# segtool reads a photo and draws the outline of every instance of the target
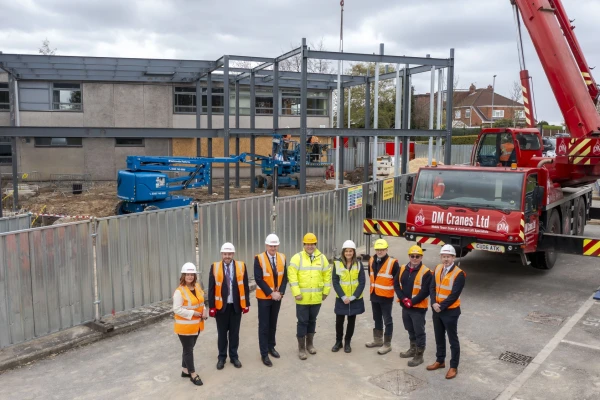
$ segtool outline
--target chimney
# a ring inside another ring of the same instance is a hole
[[[469,88],[469,93],[474,93],[476,91],[476,87],[475,84],[472,83]]]
[[[487,89],[489,90],[493,90],[493,86],[492,85],[488,85]]]

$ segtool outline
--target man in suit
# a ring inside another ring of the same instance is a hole
[[[245,263],[240,261],[234,261],[235,247],[230,243],[225,243],[221,248],[222,261],[213,263],[209,276],[209,315],[216,318],[218,334],[218,351],[219,349],[217,369],[223,370],[227,356],[227,349],[229,346],[229,358],[236,368],[243,367],[238,357],[239,333],[242,315],[249,311],[249,292],[248,276]]]

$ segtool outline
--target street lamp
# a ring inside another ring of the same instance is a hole
[[[494,109],[494,103],[495,85],[495,80],[497,75],[493,75],[492,95],[491,114],[491,126],[489,127],[493,127]]]

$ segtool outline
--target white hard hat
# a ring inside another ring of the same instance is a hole
[[[444,254],[448,254],[456,256],[456,251],[454,247],[451,245],[447,244],[443,246],[440,251],[440,255]]]
[[[275,246],[280,245],[280,242],[278,236],[275,234],[270,234],[266,237],[265,242],[265,244]]]
[[[220,251],[222,253],[235,253],[235,248],[233,244],[228,242],[227,242],[223,244]]]
[[[187,262],[182,266],[181,273],[197,273],[196,265],[190,262]]]
[[[347,240],[343,243],[342,248],[343,249],[352,249],[356,250],[356,246],[354,242],[351,240]]]

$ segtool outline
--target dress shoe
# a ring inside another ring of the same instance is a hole
[[[441,368],[445,368],[445,364],[444,362],[440,363],[436,361],[432,364],[426,367],[427,370],[429,371],[433,371]]]
[[[276,348],[273,348],[269,350],[269,354],[275,358],[280,358],[280,354],[274,349]]]
[[[273,365],[269,357],[267,356],[263,356],[262,359],[263,364],[269,367],[272,367]]]
[[[445,377],[447,378],[445,379],[452,379],[456,377],[457,373],[457,369],[455,368],[449,368],[449,369]]]
[[[218,370],[222,370],[223,369],[225,364],[225,360],[219,359],[217,364],[216,366]]]
[[[198,386],[202,386],[204,384],[199,376],[199,375],[195,375],[197,376],[192,378],[190,375],[190,379],[193,384]]]
[[[181,377],[186,378],[190,378],[191,376],[192,375],[188,373],[184,373],[182,370],[181,375]]]
[[[243,367],[242,366],[242,363],[238,360],[240,359],[234,359],[230,361],[232,362],[230,363],[234,364],[234,367],[239,368]]]

